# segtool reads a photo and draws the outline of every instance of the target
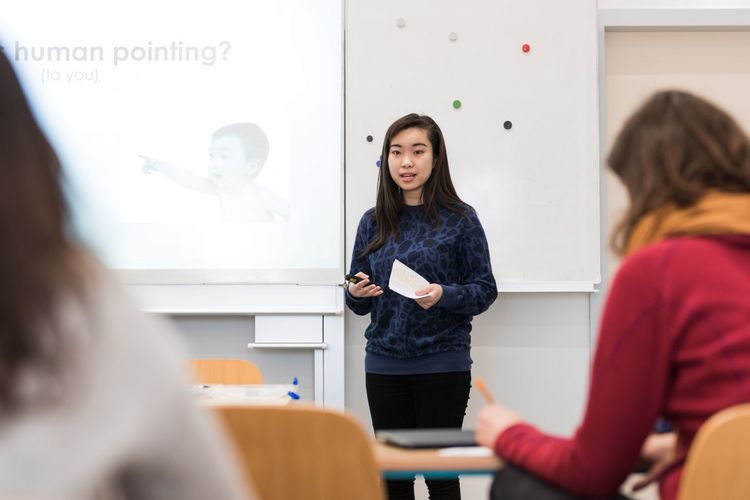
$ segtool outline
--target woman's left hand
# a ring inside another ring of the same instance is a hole
[[[424,309],[428,309],[437,303],[441,299],[443,292],[441,285],[437,284],[429,284],[428,286],[422,289],[415,291],[415,295],[428,295],[428,296],[416,299],[417,304],[421,306]]]
[[[641,453],[641,457],[653,463],[647,473],[637,482],[632,487],[632,491],[638,491],[660,478],[665,471],[677,462],[676,447],[677,449],[677,435],[675,432],[655,434],[650,434],[642,446]]]
[[[476,439],[479,444],[488,448],[494,449],[497,438],[509,427],[522,421],[519,415],[499,404],[492,403],[487,405],[480,411],[478,421],[476,432]]]

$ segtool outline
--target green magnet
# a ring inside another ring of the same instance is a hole
[[[461,101],[457,99],[455,100],[454,100],[452,104],[453,108],[458,109],[460,109],[462,105]]]

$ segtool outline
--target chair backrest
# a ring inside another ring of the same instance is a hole
[[[260,370],[255,364],[247,360],[233,359],[193,359],[191,362],[194,382],[204,384],[262,384],[264,380]]]
[[[725,500],[746,499],[750,498],[750,404],[742,404],[725,409],[710,417],[701,427],[689,449],[679,488],[678,500],[700,500],[714,498]]]
[[[383,500],[384,496],[380,475],[375,459],[373,442],[356,420],[348,414],[320,407],[296,404],[282,407],[254,406],[227,406],[218,409],[244,461],[245,469],[263,500],[327,500],[338,499]]]

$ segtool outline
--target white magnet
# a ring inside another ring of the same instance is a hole
[[[458,39],[458,35],[454,32],[451,32],[449,35],[449,40],[454,42]]]
[[[404,19],[402,18],[398,18],[396,21],[396,25],[398,28],[402,28],[404,27],[406,23]]]

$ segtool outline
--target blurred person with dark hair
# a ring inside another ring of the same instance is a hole
[[[238,500],[248,498],[245,483],[216,423],[196,405],[190,393],[183,350],[163,323],[138,312],[126,293],[70,233],[68,210],[62,187],[63,173],[59,160],[35,120],[7,56],[0,52],[0,305],[0,498],[52,498],[66,500],[113,499]]]

